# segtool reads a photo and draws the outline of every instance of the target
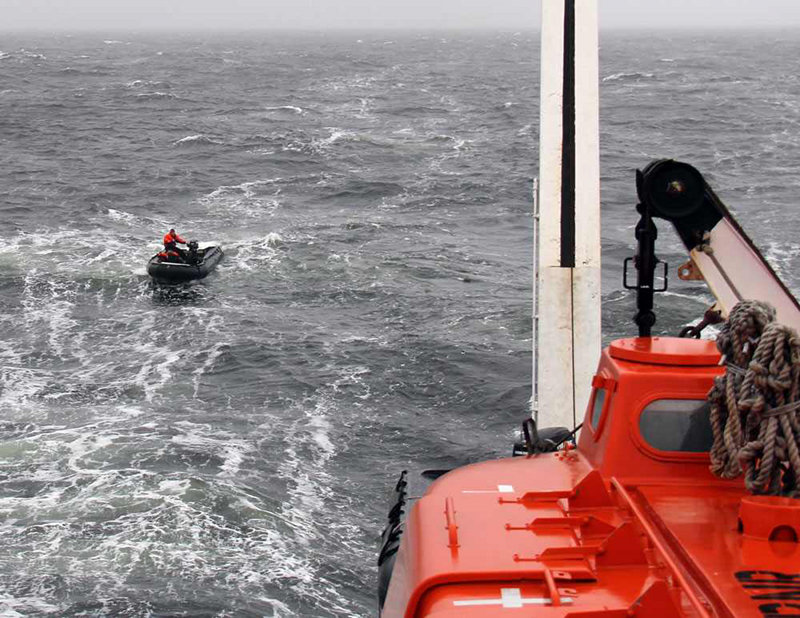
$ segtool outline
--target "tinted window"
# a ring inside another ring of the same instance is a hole
[[[639,422],[641,435],[650,446],[663,451],[709,452],[713,439],[709,418],[710,409],[706,400],[661,399],[652,402],[643,409]]]
[[[597,429],[603,408],[606,393],[605,389],[594,389],[594,393],[591,418],[591,425],[593,429]]]

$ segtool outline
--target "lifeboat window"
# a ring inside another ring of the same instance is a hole
[[[713,441],[713,436],[709,418],[710,409],[707,400],[673,399],[661,399],[649,403],[642,411],[639,421],[639,427],[641,435],[648,445],[661,451],[705,452],[709,451]]]
[[[595,388],[592,402],[591,423],[592,429],[597,430],[604,406],[606,394],[606,390],[601,388]]]

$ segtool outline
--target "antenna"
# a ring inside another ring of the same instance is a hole
[[[536,423],[538,423],[538,385],[537,381],[538,373],[537,369],[538,359],[538,348],[535,344],[537,338],[539,317],[538,316],[539,307],[538,298],[538,285],[537,268],[539,257],[539,180],[537,176],[533,180],[532,194],[533,204],[533,265],[532,292],[533,301],[532,320],[532,340],[534,343],[532,357],[532,394],[530,402],[531,412],[531,416]]]

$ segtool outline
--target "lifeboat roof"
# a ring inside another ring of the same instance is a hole
[[[576,450],[536,457],[537,482],[531,483],[529,458],[475,464],[443,476],[411,510],[406,551],[395,574],[404,581],[408,598],[389,598],[383,617],[479,618],[517,615],[510,610],[527,608],[527,615],[578,618],[660,618],[730,616],[757,618],[791,614],[777,613],[800,605],[800,546],[795,542],[776,542],[739,533],[742,490],[728,485],[624,482],[613,477],[608,485]],[[778,501],[773,508],[789,508],[796,514],[799,506]]]
[[[662,365],[681,366],[713,366],[719,364],[720,354],[713,341],[687,338],[680,339],[672,337],[639,337],[615,340],[610,344],[609,349],[612,358],[633,362]]]

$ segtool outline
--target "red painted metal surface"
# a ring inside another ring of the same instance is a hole
[[[577,449],[485,462],[457,469],[439,478],[410,509],[383,611],[382,618],[473,618],[512,616],[591,618],[754,617],[800,615],[800,547],[790,532],[800,529],[799,501],[745,497],[742,480],[725,481],[710,475],[708,453],[657,449],[640,430],[643,410],[655,400],[702,400],[721,371],[713,344],[694,340],[661,338],[647,349],[636,339],[615,342],[603,353],[592,388],[606,390],[600,418],[592,418],[593,406],[590,402]]]
[[[702,366],[717,365],[720,357],[714,342],[706,340],[686,339],[681,339],[670,337],[639,337],[616,340],[610,344],[609,348],[611,356],[618,359],[651,364],[665,365]]]
[[[749,538],[764,540],[781,540],[797,542],[800,537],[800,502],[796,499],[772,496],[748,496],[741,500],[739,511],[739,523],[742,533]]]

